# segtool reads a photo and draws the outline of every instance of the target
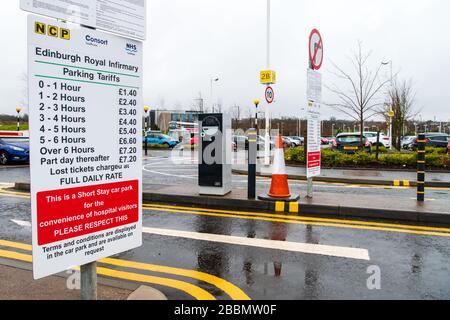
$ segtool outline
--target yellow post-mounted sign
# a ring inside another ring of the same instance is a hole
[[[260,72],[260,83],[263,84],[275,84],[276,82],[276,72],[272,70],[265,70]]]

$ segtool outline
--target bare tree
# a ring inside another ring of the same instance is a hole
[[[341,68],[331,61],[334,70],[329,71],[339,79],[344,81],[347,86],[337,86],[335,83],[330,86],[325,85],[326,88],[335,94],[337,98],[337,102],[333,103],[326,103],[330,106],[352,118],[360,124],[360,133],[361,145],[363,142],[364,122],[379,113],[378,108],[384,105],[384,101],[380,95],[384,88],[390,81],[389,79],[381,80],[380,72],[383,65],[380,63],[378,67],[370,69],[368,61],[372,52],[365,53],[362,48],[362,44],[359,40],[357,50],[350,59],[354,70],[348,71]]]
[[[236,120],[240,120],[241,116],[241,107],[239,105],[233,104],[235,105],[231,107],[231,110],[232,118]]]
[[[384,115],[386,120],[389,121],[387,116],[388,112],[392,110],[394,112],[394,116],[392,120],[392,140],[395,148],[400,149],[401,147],[401,138],[405,133],[405,126],[416,117],[420,110],[418,111],[414,110],[415,93],[413,92],[411,80],[407,81],[398,82],[393,78],[392,84],[387,94],[387,101],[379,111]]]

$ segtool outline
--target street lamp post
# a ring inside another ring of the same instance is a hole
[[[20,131],[20,113],[22,110],[22,108],[18,107],[16,108],[17,116],[17,131]]]
[[[394,111],[392,109],[392,105],[391,108],[389,112],[388,111],[389,123],[389,139],[390,149],[393,149],[392,140],[392,126],[393,118],[395,115]]]
[[[211,112],[214,113],[214,107],[212,99],[213,99],[213,82],[215,82],[219,81],[219,78],[215,77],[216,78],[210,78],[210,102]]]
[[[255,117],[255,127],[257,135],[258,136],[259,136],[258,121],[258,107],[260,103],[260,100],[259,99],[255,99],[253,102],[256,108]]]
[[[144,132],[145,150],[145,154],[147,157],[148,153],[148,142],[147,135],[148,123],[148,119],[147,115],[149,110],[149,108],[148,106],[144,106],[145,118],[145,127]]]
[[[247,187],[248,195],[248,199],[256,199],[256,169],[258,146],[258,106],[260,103],[260,99],[254,99],[253,102],[256,108],[255,115],[255,128],[249,130],[248,135],[248,183]]]
[[[270,122],[269,105],[267,102],[265,105],[265,133],[264,164],[269,167],[270,164]],[[270,70],[270,65],[271,51],[270,53],[271,45],[271,1],[267,0],[267,13],[266,36],[266,65],[268,70]]]

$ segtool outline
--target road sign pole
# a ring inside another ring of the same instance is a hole
[[[313,198],[313,178],[308,178],[307,181],[307,198]]]
[[[319,110],[321,99],[322,86],[321,81],[321,75],[315,71],[320,69],[323,61],[323,44],[321,35],[317,29],[313,29],[309,37],[309,53],[308,51],[309,59],[308,63],[309,67],[307,73],[307,101],[308,105],[307,130],[307,136],[305,140],[305,154],[307,177],[307,198],[313,198],[313,177],[320,175],[321,147],[320,139],[321,133],[321,128]]]
[[[97,266],[97,262],[93,262],[81,266],[80,269],[81,294],[81,300],[97,300],[97,275],[96,270]]]
[[[270,104],[266,103],[265,110],[265,137],[264,164],[267,166],[271,165],[270,164],[270,135],[269,120],[270,122],[269,115],[269,105]],[[270,27],[271,17],[271,5],[270,0],[267,0],[267,56],[267,69],[270,69],[270,57],[271,31]]]

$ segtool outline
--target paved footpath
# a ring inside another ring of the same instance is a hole
[[[0,281],[2,289],[0,291],[0,300],[80,300],[80,291],[76,289],[69,289],[67,285],[68,279],[57,276],[53,276],[37,280],[33,280],[31,271],[29,270],[4,265],[0,263]],[[103,300],[126,300],[132,291],[103,285],[98,285],[98,299]]]
[[[321,173],[321,178],[338,179],[346,179],[350,180],[355,179],[369,180],[374,182],[379,181],[386,181],[391,182],[397,180],[403,182],[404,180],[411,181],[415,181],[417,178],[417,173],[413,171],[386,171],[366,169],[367,170],[361,169],[357,170],[353,169],[326,169],[322,168]],[[450,184],[450,172],[426,172],[426,181],[431,182],[446,183]],[[286,173],[293,178],[297,175],[300,180],[306,176],[306,171],[304,167],[290,166],[286,166]],[[271,174],[271,167],[257,166],[258,173],[265,175]],[[233,170],[243,171],[247,171],[247,165],[233,165]]]

